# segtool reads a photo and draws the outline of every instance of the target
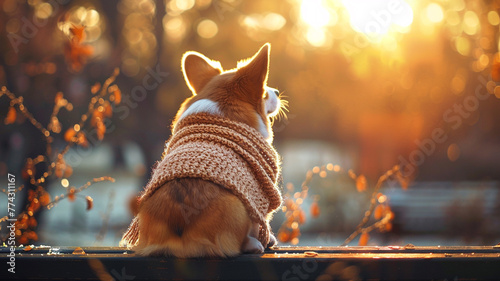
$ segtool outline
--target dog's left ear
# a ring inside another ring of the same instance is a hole
[[[223,71],[221,65],[218,61],[214,61],[197,52],[190,51],[185,53],[182,59],[182,69],[185,80],[188,86],[194,95],[200,92],[203,88],[214,76],[219,75]]]
[[[248,60],[242,62],[238,62],[238,69],[236,73],[235,79],[243,84],[241,88],[248,90],[252,97],[259,100],[262,98],[264,91],[264,87],[267,83],[269,66],[269,59],[271,44],[266,42],[261,48],[253,57]]]

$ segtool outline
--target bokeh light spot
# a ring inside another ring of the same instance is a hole
[[[308,25],[312,27],[318,28],[323,27],[329,24],[330,18],[330,14],[327,8],[323,4],[321,0],[303,0],[301,4],[300,11],[300,16],[302,20]]]
[[[428,5],[426,9],[426,13],[428,18],[431,22],[438,23],[442,21],[444,16],[443,13],[441,6],[435,3],[432,3]]]
[[[200,22],[197,27],[197,33],[198,33],[200,37],[207,39],[214,37],[218,32],[218,28],[217,24],[213,21],[208,19],[205,19]]]
[[[490,24],[495,26],[500,24],[500,18],[497,12],[495,11],[490,11],[488,14],[488,21]]]

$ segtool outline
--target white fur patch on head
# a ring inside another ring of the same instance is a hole
[[[276,89],[266,86],[265,85],[265,90],[267,93],[267,98],[265,101],[265,111],[266,115],[272,117],[278,114],[280,106],[280,101],[278,97],[280,92]]]
[[[217,115],[222,115],[217,103],[211,100],[207,99],[200,99],[189,106],[182,114],[178,121],[182,120],[186,116],[198,113],[207,113]]]

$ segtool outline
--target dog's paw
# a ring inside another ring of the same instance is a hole
[[[270,237],[269,242],[267,246],[267,248],[273,247],[273,246],[277,245],[277,241],[276,237],[272,234],[270,234]]]
[[[253,237],[248,237],[247,243],[244,245],[243,250],[244,253],[248,253],[259,254],[264,252],[264,248],[262,244],[262,243],[255,238]]]

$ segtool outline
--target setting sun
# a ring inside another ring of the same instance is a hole
[[[381,35],[385,35],[393,28],[400,29],[409,27],[413,21],[413,11],[410,5],[406,2],[402,0],[396,1],[364,0],[343,0],[342,2],[349,14],[351,27],[355,30],[365,34],[373,41],[377,41]]]

